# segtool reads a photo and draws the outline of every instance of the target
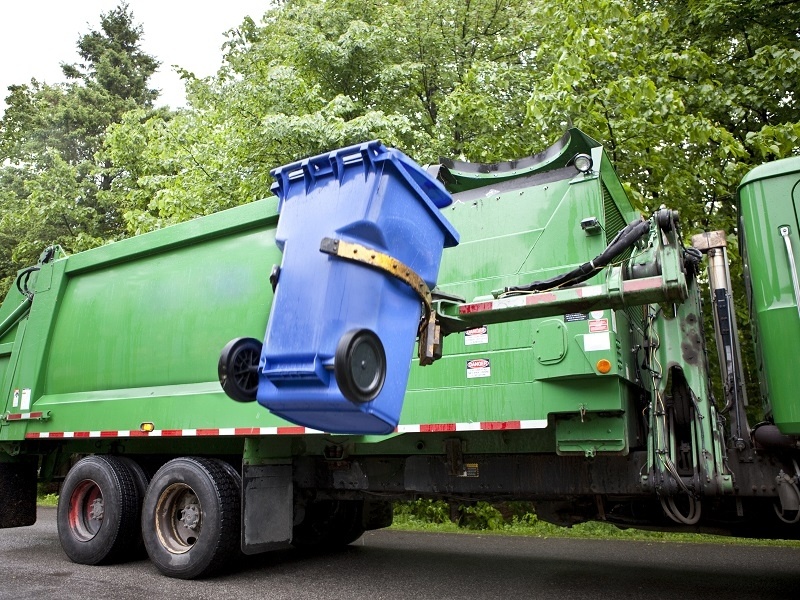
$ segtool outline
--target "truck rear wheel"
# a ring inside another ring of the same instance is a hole
[[[134,475],[126,462],[115,456],[89,456],[80,460],[69,472],[63,483],[57,511],[57,525],[60,543],[67,556],[76,563],[93,565],[116,562],[129,558],[139,536],[139,509],[141,505],[141,497]]]
[[[142,514],[142,531],[147,552],[151,560],[164,575],[184,579],[191,579],[208,576],[222,569],[230,559],[238,555],[240,536],[240,497],[237,483],[231,471],[220,460],[194,457],[181,457],[169,461],[154,475],[145,498]]]
[[[322,500],[308,503],[305,508],[305,515],[302,521],[294,527],[292,545],[299,549],[316,550],[332,549],[350,544],[362,536],[365,530],[362,523],[363,501],[333,500]]]
[[[140,559],[146,557],[146,553],[140,527],[142,507],[152,473],[152,471],[147,471],[137,462],[133,459],[125,456],[119,456],[118,458],[129,470],[133,478],[137,491],[138,498],[136,515],[137,533],[135,546],[130,549],[129,556],[132,559]]]

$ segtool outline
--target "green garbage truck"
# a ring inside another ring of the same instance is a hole
[[[36,518],[37,483],[61,482],[57,519],[59,540],[68,558],[85,565],[118,562],[145,554],[167,577],[194,578],[214,575],[236,556],[283,548],[330,548],[351,543],[366,531],[391,525],[393,501],[425,497],[461,504],[480,501],[529,500],[540,518],[564,526],[597,519],[624,527],[800,540],[800,404],[793,379],[800,350],[800,157],[771,162],[751,170],[738,189],[739,238],[761,398],[747,398],[724,231],[684,237],[679,215],[665,207],[643,217],[634,210],[601,144],[572,128],[555,145],[533,156],[505,163],[477,164],[448,160],[423,168],[375,143],[316,157],[277,171],[277,196],[70,256],[57,247],[45,248],[38,264],[21,271],[0,309],[0,528],[32,525]],[[358,213],[338,220],[339,208],[350,211],[352,194],[367,194]],[[750,424],[745,407],[762,403],[765,421]],[[723,392],[713,393],[710,362],[719,362]],[[390,213],[378,211],[372,197],[381,196]],[[305,225],[314,213],[327,215],[308,230]],[[411,203],[397,210],[398,193]],[[302,204],[309,213],[286,216]]]

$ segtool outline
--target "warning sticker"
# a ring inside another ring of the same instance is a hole
[[[466,376],[468,379],[475,378],[481,378],[490,377],[490,359],[473,359],[466,362]]]
[[[478,478],[479,476],[479,463],[465,463],[463,466],[465,470],[457,477]]]
[[[464,342],[467,346],[471,345],[486,344],[488,343],[488,328],[485,326],[475,328],[464,331]]]
[[[14,408],[18,408],[19,404],[20,397],[20,393],[19,389],[15,389],[13,395],[13,400],[12,407]]]
[[[584,321],[588,319],[588,315],[583,313],[569,313],[564,315],[564,322],[571,322]]]
[[[22,390],[20,408],[22,411],[26,411],[30,409],[31,401],[31,388],[26,388]]]
[[[608,319],[594,319],[588,321],[589,331],[592,333],[596,333],[608,331],[609,329]]]

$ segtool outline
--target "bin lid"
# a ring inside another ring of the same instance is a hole
[[[274,169],[269,173],[276,179],[270,190],[280,198],[279,211],[286,196],[292,181],[303,179],[308,187],[313,186],[319,176],[331,174],[341,179],[345,170],[358,165],[375,167],[377,163],[389,161],[394,165],[396,171],[415,192],[418,197],[428,209],[430,214],[438,223],[444,234],[444,247],[452,247],[459,243],[459,234],[439,210],[452,204],[452,197],[445,187],[416,162],[397,149],[387,147],[377,139],[304,159]]]

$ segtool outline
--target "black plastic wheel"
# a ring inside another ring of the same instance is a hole
[[[234,338],[222,350],[218,365],[218,375],[222,388],[229,397],[240,402],[250,402],[255,400],[258,387],[258,369],[262,348],[262,342],[253,338]]]
[[[163,575],[183,579],[192,579],[209,576],[224,568],[232,559],[239,555],[240,537],[240,497],[238,483],[230,469],[219,460],[196,457],[181,457],[169,461],[154,475],[145,498],[142,514],[142,532],[148,556]]]
[[[369,402],[378,396],[384,384],[386,375],[386,356],[382,343],[376,334],[366,329],[356,329],[347,333],[339,340],[334,359],[334,374],[340,390],[345,397],[354,402]]]
[[[66,476],[61,491],[57,512],[57,525],[60,544],[67,555],[75,563],[94,565],[117,562],[127,559],[135,548],[140,534],[139,511],[141,504],[141,498],[136,478],[127,462],[113,456],[88,456],[76,463]]]
[[[363,501],[335,500],[322,500],[307,503],[305,507],[305,514],[301,522],[293,528],[293,534],[292,545],[299,549],[314,551],[321,550],[331,550],[351,543],[360,538],[365,531],[362,520],[363,510]]]

